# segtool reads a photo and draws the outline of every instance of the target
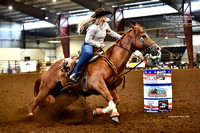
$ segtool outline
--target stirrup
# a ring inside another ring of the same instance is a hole
[[[78,82],[79,76],[78,78],[77,74],[72,74],[71,76],[70,74],[70,78],[69,76],[70,80],[71,80],[75,82]]]

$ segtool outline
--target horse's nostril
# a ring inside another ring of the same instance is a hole
[[[158,48],[157,46],[157,50],[160,50],[159,46]]]

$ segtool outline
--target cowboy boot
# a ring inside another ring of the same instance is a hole
[[[73,73],[74,74],[70,75],[69,79],[70,77],[70,81],[71,80],[75,82],[79,82],[78,81],[79,78],[77,74]]]

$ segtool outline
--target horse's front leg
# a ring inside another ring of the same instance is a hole
[[[122,82],[123,78],[119,78],[121,79],[117,80],[117,82],[116,82],[109,87],[110,92],[116,105],[118,105],[120,101],[120,99],[117,93],[116,89]]]
[[[119,104],[120,100],[120,99],[116,91],[116,88],[121,84],[122,80],[122,78],[120,79],[116,82],[114,83],[116,84],[114,84],[110,86],[109,85],[109,90],[111,95],[113,98],[114,103],[117,105]],[[103,114],[110,113],[110,108],[108,105],[107,107],[101,108],[95,108],[97,109],[93,111],[93,115],[99,117],[97,116],[101,116]]]
[[[115,122],[119,123],[119,116],[120,116],[118,112],[117,113],[117,109],[115,103],[113,102],[113,98],[109,91],[103,78],[101,76],[98,81],[97,81],[93,84],[93,88],[97,90],[108,102],[108,107],[102,108],[104,109],[99,109],[99,108],[94,111],[93,114],[95,116],[99,116],[105,113],[111,112],[109,113],[111,113],[110,118]]]
[[[120,99],[116,91],[116,87],[115,89],[111,89],[110,92],[113,98],[114,103],[117,105],[120,103]]]

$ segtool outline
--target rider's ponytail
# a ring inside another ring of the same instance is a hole
[[[80,35],[86,25],[95,21],[97,19],[95,18],[91,18],[87,19],[81,22],[78,26],[77,33]]]
[[[102,19],[102,17],[98,17],[100,18],[90,18],[83,21],[78,25],[77,33],[80,35],[83,30],[84,30],[85,26],[92,23],[96,21],[97,23],[101,23],[100,22]]]

